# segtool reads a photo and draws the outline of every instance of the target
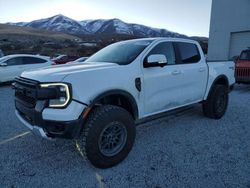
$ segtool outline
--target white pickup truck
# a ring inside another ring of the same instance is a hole
[[[21,122],[36,134],[48,139],[59,138],[75,139],[77,146],[94,166],[101,168],[107,168],[115,165],[122,161],[129,153],[134,143],[136,132],[136,122],[155,115],[192,104],[201,103],[203,107],[204,115],[210,118],[219,119],[225,114],[228,104],[228,94],[235,82],[234,73],[235,66],[233,62],[206,62],[204,55],[200,46],[197,42],[191,40],[167,38],[150,38],[125,41],[113,44],[99,51],[82,64],[72,64],[24,72],[20,77],[16,79],[13,85],[15,89],[15,97],[16,113]]]

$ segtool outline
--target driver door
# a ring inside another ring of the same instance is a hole
[[[145,62],[150,55],[157,54],[161,54],[166,56],[167,60],[167,66],[161,67],[147,67],[146,69],[144,64],[143,72],[144,78],[143,82],[144,100],[144,111],[145,116],[153,115],[181,105],[185,102],[182,99],[183,93],[181,89],[182,81],[180,65],[176,64],[176,60],[175,51],[172,42],[161,42],[154,47],[146,56],[144,62]]]

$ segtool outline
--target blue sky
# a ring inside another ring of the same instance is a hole
[[[191,36],[208,36],[209,30],[211,6],[213,0],[125,0],[127,1],[121,0],[42,0],[38,1],[32,0],[0,0],[0,23],[12,22],[29,21],[37,19],[49,17],[58,14],[62,14],[71,18],[78,20],[93,19],[97,19],[101,18],[105,19],[114,18],[118,18],[129,23],[136,23],[158,28],[162,28],[177,32]]]

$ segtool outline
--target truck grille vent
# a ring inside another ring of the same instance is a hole
[[[15,79],[15,81],[14,86],[16,91],[15,92],[15,97],[17,101],[18,101],[27,107],[32,108],[34,108],[36,104],[36,94],[38,83],[38,82],[32,80],[26,79],[19,77]]]
[[[235,71],[236,75],[235,74],[236,78],[243,78],[248,77],[249,79],[250,75],[250,68],[236,68],[236,73]]]

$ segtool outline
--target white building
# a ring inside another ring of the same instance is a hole
[[[226,60],[230,59],[235,56],[240,55],[241,51],[250,47],[250,0],[213,0],[212,7],[210,29],[209,43],[208,54],[208,60]]]

